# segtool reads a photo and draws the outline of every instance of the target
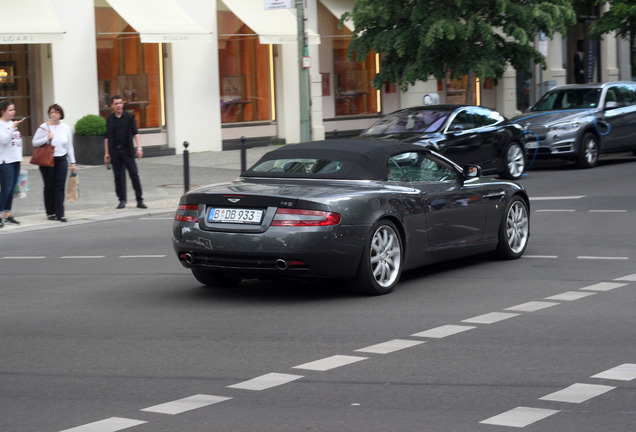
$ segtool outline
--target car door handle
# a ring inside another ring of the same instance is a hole
[[[489,199],[499,198],[505,196],[505,192],[503,191],[498,191],[500,192],[495,192],[489,193],[484,195],[484,198]]]

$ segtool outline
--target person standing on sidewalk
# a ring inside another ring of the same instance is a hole
[[[72,130],[67,124],[61,121],[64,117],[64,112],[61,106],[53,103],[48,109],[50,120],[40,125],[33,137],[33,147],[39,147],[50,142],[54,147],[54,167],[39,167],[44,182],[44,202],[48,220],[57,220],[63,222],[67,222],[64,211],[65,187],[68,168],[68,159],[70,159],[72,172],[76,172],[76,161],[74,151]]]
[[[5,222],[15,224],[20,224],[11,214],[12,203],[14,194],[14,189],[18,181],[20,170],[20,166],[23,156],[22,138],[18,126],[26,117],[18,121],[13,121],[16,111],[14,104],[4,99],[0,104],[0,228],[3,228]]]
[[[121,95],[113,95],[111,99],[111,107],[113,111],[107,118],[106,131],[104,164],[112,163],[116,194],[119,200],[118,209],[124,208],[126,204],[126,186],[125,171],[127,170],[135,192],[138,208],[147,208],[143,201],[141,184],[135,159],[135,155],[139,160],[143,154],[135,116],[131,113],[124,111],[124,103]]]

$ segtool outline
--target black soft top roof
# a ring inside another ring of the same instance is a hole
[[[356,138],[357,139],[333,139],[309,142],[285,146],[267,153],[254,165],[243,173],[243,177],[299,178],[317,178],[386,181],[387,177],[386,159],[399,153],[420,151],[427,152],[428,150],[422,146],[394,141]],[[327,173],[272,172],[253,171],[253,168],[266,161],[280,159],[317,158],[343,162],[342,168],[338,171]]]

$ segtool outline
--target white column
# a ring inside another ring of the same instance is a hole
[[[78,119],[88,114],[99,114],[97,62],[96,55],[95,17],[93,1],[79,0],[52,0],[62,26],[66,31],[63,41],[51,44],[49,61],[47,47],[42,47],[43,66],[43,118],[48,120],[47,108],[53,103],[57,103],[62,106],[65,112],[65,122],[73,128]],[[50,60],[50,69],[47,67]]]
[[[281,44],[277,46],[278,50],[276,83],[277,117],[278,126],[278,137],[285,139],[288,144],[301,142],[300,119],[300,115],[299,108],[300,104],[299,91],[299,70],[298,47],[294,44]]]
[[[320,74],[320,45],[309,45],[309,53],[311,60],[311,67],[309,71],[309,90],[310,102],[311,140],[321,140],[325,138],[325,129],[323,119],[322,82],[322,78]],[[306,12],[307,19],[305,27],[319,34],[317,4],[317,0],[308,0]]]
[[[619,73],[617,51],[617,39],[616,32],[607,33],[602,36],[599,49],[601,60],[601,74],[600,81],[603,82],[619,80]],[[608,11],[610,7],[609,3],[602,6],[602,14]]]
[[[174,148],[179,155],[184,150],[183,141],[189,142],[188,151],[196,152],[203,151],[222,151],[222,145],[218,49],[216,3],[205,0],[198,0],[189,5],[193,8],[188,10],[203,27],[211,31],[213,36],[209,42],[198,42],[188,41],[171,43],[166,46],[167,56],[164,60],[168,141],[169,147]]]
[[[516,70],[511,66],[509,64],[502,77],[498,82],[496,89],[496,110],[503,114],[506,117],[510,118],[519,113],[517,109],[516,82]]]
[[[555,33],[552,39],[548,39],[548,54],[546,60],[546,65],[547,67],[543,74],[543,81],[554,81],[556,86],[566,84],[567,80],[566,71],[563,66],[563,50],[562,35],[559,33]]]
[[[212,42],[184,42],[172,43],[167,50],[168,54],[165,60],[166,82],[166,97],[168,140],[169,146],[175,148],[177,153],[182,153],[184,149],[183,142],[188,141],[189,145],[188,150],[193,152],[202,151],[222,151],[219,75],[218,52],[218,41],[214,37]]]

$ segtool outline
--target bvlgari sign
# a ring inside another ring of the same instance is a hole
[[[294,4],[293,6],[294,1],[292,0],[264,0],[265,4],[265,10],[280,9],[290,9],[294,7]]]

